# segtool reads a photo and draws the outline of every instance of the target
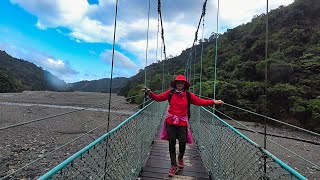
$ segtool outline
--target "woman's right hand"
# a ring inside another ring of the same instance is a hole
[[[143,90],[146,95],[150,95],[151,91],[151,90],[145,87],[143,88],[145,89],[142,89],[141,88],[142,92]]]

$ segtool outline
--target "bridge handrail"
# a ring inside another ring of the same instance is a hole
[[[131,120],[142,112],[152,104],[156,101],[153,101],[147,105],[121,123],[110,131],[103,135],[99,138],[94,141],[88,145],[71,156],[49,171],[40,177],[39,180],[43,180],[48,179],[61,170],[77,158],[79,157],[86,152],[102,141],[106,138],[111,135],[123,126],[131,121]]]
[[[250,139],[232,126],[230,124],[223,120],[215,114],[211,112],[207,109],[203,107],[200,108],[209,113],[214,117],[228,128],[245,140],[257,148],[264,154],[278,164],[284,169],[286,170],[298,179],[302,180],[306,180],[307,178],[302,175],[298,172],[285,163],[268,151]]]

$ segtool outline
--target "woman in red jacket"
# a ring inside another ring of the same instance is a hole
[[[183,158],[186,148],[186,142],[191,143],[191,137],[190,132],[188,126],[188,98],[190,101],[189,103],[200,106],[208,106],[216,104],[217,105],[223,105],[224,102],[220,100],[210,100],[202,99],[198,97],[194,94],[187,91],[191,85],[189,83],[183,75],[178,75],[174,81],[170,84],[174,90],[169,90],[159,95],[155,94],[148,89],[145,90],[150,97],[156,101],[164,101],[169,99],[170,107],[169,105],[168,114],[165,120],[164,127],[166,138],[169,142],[169,148],[171,163],[171,168],[169,171],[169,176],[174,176],[178,170],[178,166],[181,170],[184,166]],[[178,165],[176,159],[176,149],[175,147],[177,138],[179,141],[179,146]]]

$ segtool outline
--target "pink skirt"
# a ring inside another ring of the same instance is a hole
[[[163,127],[160,134],[160,139],[164,140],[168,140],[168,132],[166,126],[166,120],[169,118],[171,118],[171,116],[167,116],[165,120],[164,121]],[[192,136],[192,135],[188,122],[186,123],[188,124],[187,131],[187,136],[186,140],[187,139],[186,143],[191,144],[192,144],[193,141]]]

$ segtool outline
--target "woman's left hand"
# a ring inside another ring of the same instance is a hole
[[[215,105],[219,105],[223,106],[224,102],[221,100],[216,100],[214,101]]]

